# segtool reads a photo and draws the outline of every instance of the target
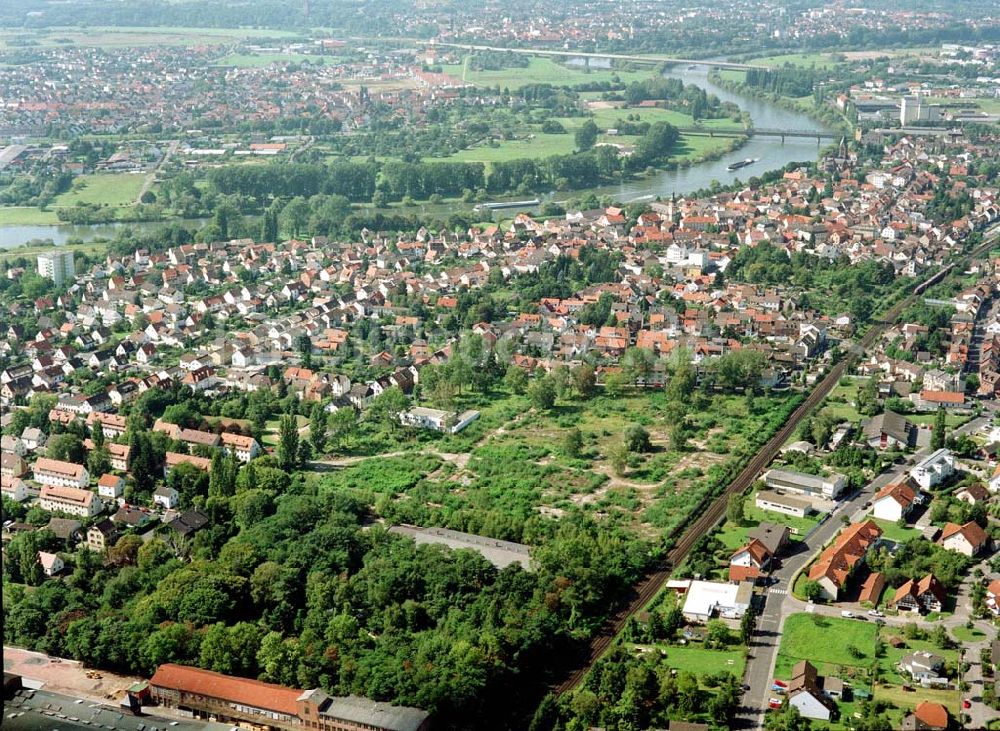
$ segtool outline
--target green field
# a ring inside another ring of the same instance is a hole
[[[50,225],[60,223],[56,214],[52,209],[43,211],[35,207],[16,206],[18,207],[0,207],[0,225],[22,225],[26,226],[37,225]]]
[[[453,161],[493,163],[525,158],[537,159],[555,155],[571,154],[575,149],[574,132],[589,119],[593,120],[602,131],[615,128],[629,116],[638,116],[643,123],[666,122],[678,127],[689,127],[696,126],[691,116],[677,111],[657,108],[595,108],[588,116],[556,118],[567,130],[567,134],[549,134],[538,131],[524,138],[474,146],[440,159]],[[724,150],[733,142],[731,137],[714,138],[698,135],[682,135],[674,155],[673,160],[691,160]],[[727,118],[703,120],[697,125],[706,129],[737,130],[741,128],[739,124]],[[638,140],[638,136],[601,134],[599,143],[634,145]]]
[[[223,67],[246,68],[264,67],[273,64],[284,64],[293,63],[297,64],[328,65],[336,62],[336,58],[329,56],[302,54],[264,53],[234,53],[219,59],[214,65]]]
[[[833,59],[831,54],[823,53],[803,53],[799,54],[783,54],[752,59],[748,63],[756,65],[771,66],[781,66],[788,64],[795,66],[806,67],[815,66],[818,68],[827,68],[835,66],[838,62]]]
[[[466,70],[464,64],[448,65],[443,67],[444,72],[479,86],[494,86],[498,85],[502,88],[516,89],[531,84],[549,84],[561,86],[589,83],[610,82],[616,77],[625,83],[646,79],[656,74],[652,67],[637,71],[630,71],[610,69],[594,69],[589,72],[579,69],[559,64],[549,58],[531,57],[527,67],[496,70],[478,71]]]
[[[146,178],[146,174],[99,174],[78,176],[74,181],[71,190],[59,195],[52,204],[53,208],[74,206],[80,203],[112,206],[117,207],[131,205],[135,202]]]
[[[726,649],[706,649],[698,644],[679,645],[669,644],[656,644],[654,645],[640,645],[636,647],[654,647],[663,654],[661,662],[669,667],[679,670],[686,670],[700,676],[724,671],[731,672],[738,680],[744,676],[745,660],[742,648]]]
[[[875,624],[851,619],[834,618],[799,612],[788,617],[785,622],[774,674],[779,679],[791,679],[793,665],[802,660],[809,660],[821,674],[836,672],[838,666],[861,666],[870,662],[873,656],[877,628]],[[863,657],[855,657],[847,650],[851,647],[857,648]]]

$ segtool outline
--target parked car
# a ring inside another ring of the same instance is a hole
[[[868,611],[869,616],[878,617],[880,618],[886,616],[882,612],[876,609],[872,609]]]
[[[780,709],[782,705],[781,699],[771,697],[768,702],[768,707],[771,709]]]
[[[968,699],[963,699],[962,704],[963,709],[970,709],[971,707],[971,701]]]
[[[854,615],[855,616],[853,612],[849,610],[842,610],[840,615],[844,618],[854,618]]]

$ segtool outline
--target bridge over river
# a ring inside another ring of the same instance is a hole
[[[765,66],[747,64],[716,60],[705,60],[620,54],[601,52],[589,52],[488,46],[482,45],[439,42],[433,42],[432,46],[450,47],[473,51],[487,51],[517,53],[528,55],[557,57],[580,58],[586,61],[606,59],[626,61],[634,63],[696,65],[732,70],[765,69]]]
[[[812,130],[784,130],[752,127],[744,129],[713,129],[702,127],[678,127],[678,132],[688,135],[715,137],[769,137],[780,138],[783,143],[786,138],[795,138],[816,139],[818,144],[824,139],[837,139],[843,135],[834,131]]]

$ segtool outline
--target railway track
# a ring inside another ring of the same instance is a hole
[[[715,497],[693,522],[688,523],[674,548],[669,552],[667,564],[648,574],[635,588],[635,594],[628,604],[607,620],[598,635],[591,640],[580,664],[562,681],[550,688],[554,694],[561,695],[575,689],[592,667],[609,648],[630,617],[643,609],[665,585],[674,567],[680,565],[701,538],[709,533],[725,515],[729,497],[734,494],[743,494],[773,459],[804,418],[825,399],[847,370],[899,316],[903,310],[911,304],[929,287],[939,282],[954,269],[991,248],[1000,232],[1000,225],[988,231],[983,244],[914,287],[911,293],[887,311],[829,372],[792,413],[786,422],[753,457],[721,494]]]

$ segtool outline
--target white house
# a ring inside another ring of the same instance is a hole
[[[159,486],[153,493],[153,503],[165,509],[171,509],[176,507],[179,502],[179,494],[175,489],[165,486]]]
[[[67,486],[50,486],[46,485],[41,490],[39,498],[39,505],[43,510],[55,512],[63,512],[84,517],[92,517],[102,511],[103,505],[101,499],[91,491]]]
[[[221,442],[224,449],[227,453],[235,454],[236,458],[243,462],[249,462],[260,454],[261,449],[259,444],[253,437],[225,432],[221,434]]]
[[[910,475],[919,486],[924,489],[930,489],[950,477],[955,472],[955,458],[948,449],[942,448],[931,454],[911,469]]]
[[[820,679],[814,666],[807,661],[801,661],[794,666],[792,673],[792,678],[788,686],[787,696],[789,705],[795,707],[803,717],[824,721],[830,721],[834,706],[820,687]]]
[[[21,478],[8,475],[0,476],[0,487],[2,487],[2,495],[7,498],[16,502],[22,502],[28,499],[30,496],[27,486]]]
[[[98,495],[102,498],[110,500],[115,500],[123,494],[124,490],[125,482],[122,477],[108,473],[101,476],[98,481]]]
[[[477,419],[480,415],[478,411],[467,411],[460,414],[453,412],[418,406],[400,413],[399,417],[402,425],[445,432],[457,433]]]
[[[875,496],[872,503],[872,514],[875,518],[892,522],[896,522],[908,514],[916,499],[916,492],[906,482],[902,481],[887,485],[880,490]]]
[[[983,550],[989,542],[989,538],[984,529],[974,522],[974,520],[960,526],[954,523],[947,522],[937,542],[946,549],[955,551],[969,557],[975,556]]]
[[[947,678],[943,677],[941,673],[944,663],[943,658],[926,651],[917,651],[903,657],[898,666],[900,671],[909,675],[923,686],[942,685],[948,683]]]
[[[46,433],[35,427],[26,427],[21,434],[21,439],[28,450],[33,452],[44,446],[47,440]]]
[[[56,554],[40,551],[38,551],[38,559],[42,566],[45,576],[51,577],[61,572],[64,568],[64,561]]]
[[[56,487],[61,486],[79,488],[85,488],[89,483],[89,474],[83,465],[42,457],[37,460],[33,467],[33,477],[35,481],[43,485]]]

